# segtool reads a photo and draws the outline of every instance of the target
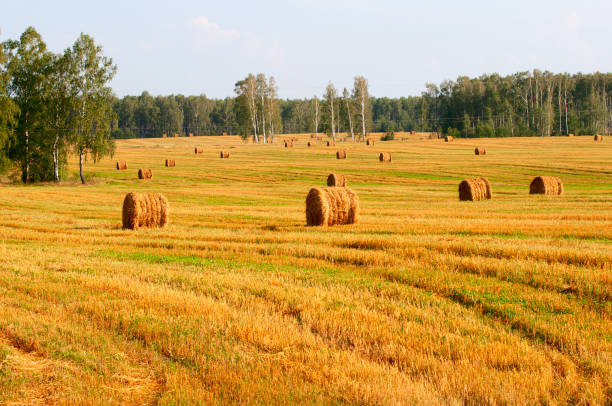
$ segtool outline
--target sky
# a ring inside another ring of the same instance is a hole
[[[510,0],[416,1],[404,0],[258,0],[199,0],[106,0],[102,2],[30,0],[7,2],[1,6],[0,41],[17,38],[29,26],[36,28],[52,51],[59,52],[72,45],[81,32],[91,35],[118,67],[118,72],[111,85],[118,96],[141,94],[145,90],[154,95],[185,94],[222,98],[233,95],[234,83],[252,72],[276,77],[280,98],[302,98],[321,95],[330,81],[339,89],[352,88],[353,78],[359,75],[368,78],[371,94],[378,97],[419,96],[427,84],[497,72],[503,75],[535,69],[574,73],[612,72],[611,24],[612,0]]]

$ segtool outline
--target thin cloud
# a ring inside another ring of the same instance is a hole
[[[210,45],[225,42],[239,40],[242,35],[239,31],[233,30],[225,30],[218,24],[209,20],[206,16],[200,16],[192,19],[190,22],[196,33],[196,39],[199,44],[204,45]]]

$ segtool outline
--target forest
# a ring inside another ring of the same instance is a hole
[[[366,110],[366,130],[373,132],[413,131],[437,131],[460,137],[548,136],[554,135],[609,133],[612,125],[612,73],[576,74],[557,74],[535,70],[506,76],[496,74],[484,75],[477,78],[460,77],[453,81],[445,81],[439,85],[429,84],[421,95],[396,98],[368,96]],[[240,119],[240,109],[235,105],[239,96],[213,100],[204,95],[194,96],[173,95],[167,96],[153,96],[144,91],[140,96],[128,96],[112,101],[116,119],[112,133],[115,138],[158,137],[165,133],[208,135],[253,133],[253,128]],[[331,132],[331,122],[328,99],[315,97],[291,100],[272,98],[276,119],[276,133],[298,133]],[[334,98],[336,108],[334,127],[335,132],[350,132],[351,122],[359,123],[358,108],[354,95],[345,90]]]

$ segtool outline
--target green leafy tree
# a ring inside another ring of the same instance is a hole
[[[84,162],[89,154],[95,162],[105,156],[111,156],[114,152],[114,142],[110,135],[110,128],[114,115],[112,108],[112,90],[108,85],[116,73],[116,66],[112,64],[112,59],[103,56],[101,47],[96,45],[92,37],[81,33],[69,53],[73,69],[71,74],[72,84],[75,90],[76,126],[72,139],[72,144],[79,157],[79,172],[81,181],[84,185],[86,181],[83,170]]]
[[[4,51],[4,46],[0,46],[0,171],[5,171],[9,164],[9,151],[15,143],[15,137],[14,130],[18,122],[19,109],[17,105],[9,95],[9,88],[10,76],[6,65],[9,59]]]

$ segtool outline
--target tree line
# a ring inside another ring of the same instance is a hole
[[[70,48],[59,54],[50,53],[39,33],[34,28],[28,27],[18,40],[10,40],[0,43],[0,166],[5,169],[13,164],[20,168],[22,182],[27,183],[34,181],[58,181],[62,178],[67,157],[71,153],[78,156],[81,182],[87,182],[83,170],[85,161],[89,157],[95,161],[114,152],[114,144],[110,131],[114,115],[111,102],[113,98],[112,90],[108,85],[117,71],[111,59],[104,56],[101,48],[89,35],[81,34]]]
[[[210,99],[205,96],[161,96],[153,97],[146,92],[139,96],[128,96],[114,101],[113,108],[118,117],[112,134],[118,138],[141,137],[158,137],[165,133],[208,135],[230,134],[252,135],[257,142],[273,140],[275,134],[292,133],[327,133],[333,140],[339,132],[351,134],[352,139],[364,139],[366,132],[431,131],[462,137],[547,136],[554,135],[610,133],[612,126],[612,74],[556,74],[536,70],[505,76],[494,74],[481,76],[477,78],[460,77],[455,81],[445,81],[439,85],[427,84],[426,89],[420,96],[393,98],[369,96],[367,78],[356,77],[353,89],[339,92],[331,82],[320,96],[302,99],[278,99],[278,89],[273,77],[267,78],[264,74],[250,75],[235,84],[236,98]]]

